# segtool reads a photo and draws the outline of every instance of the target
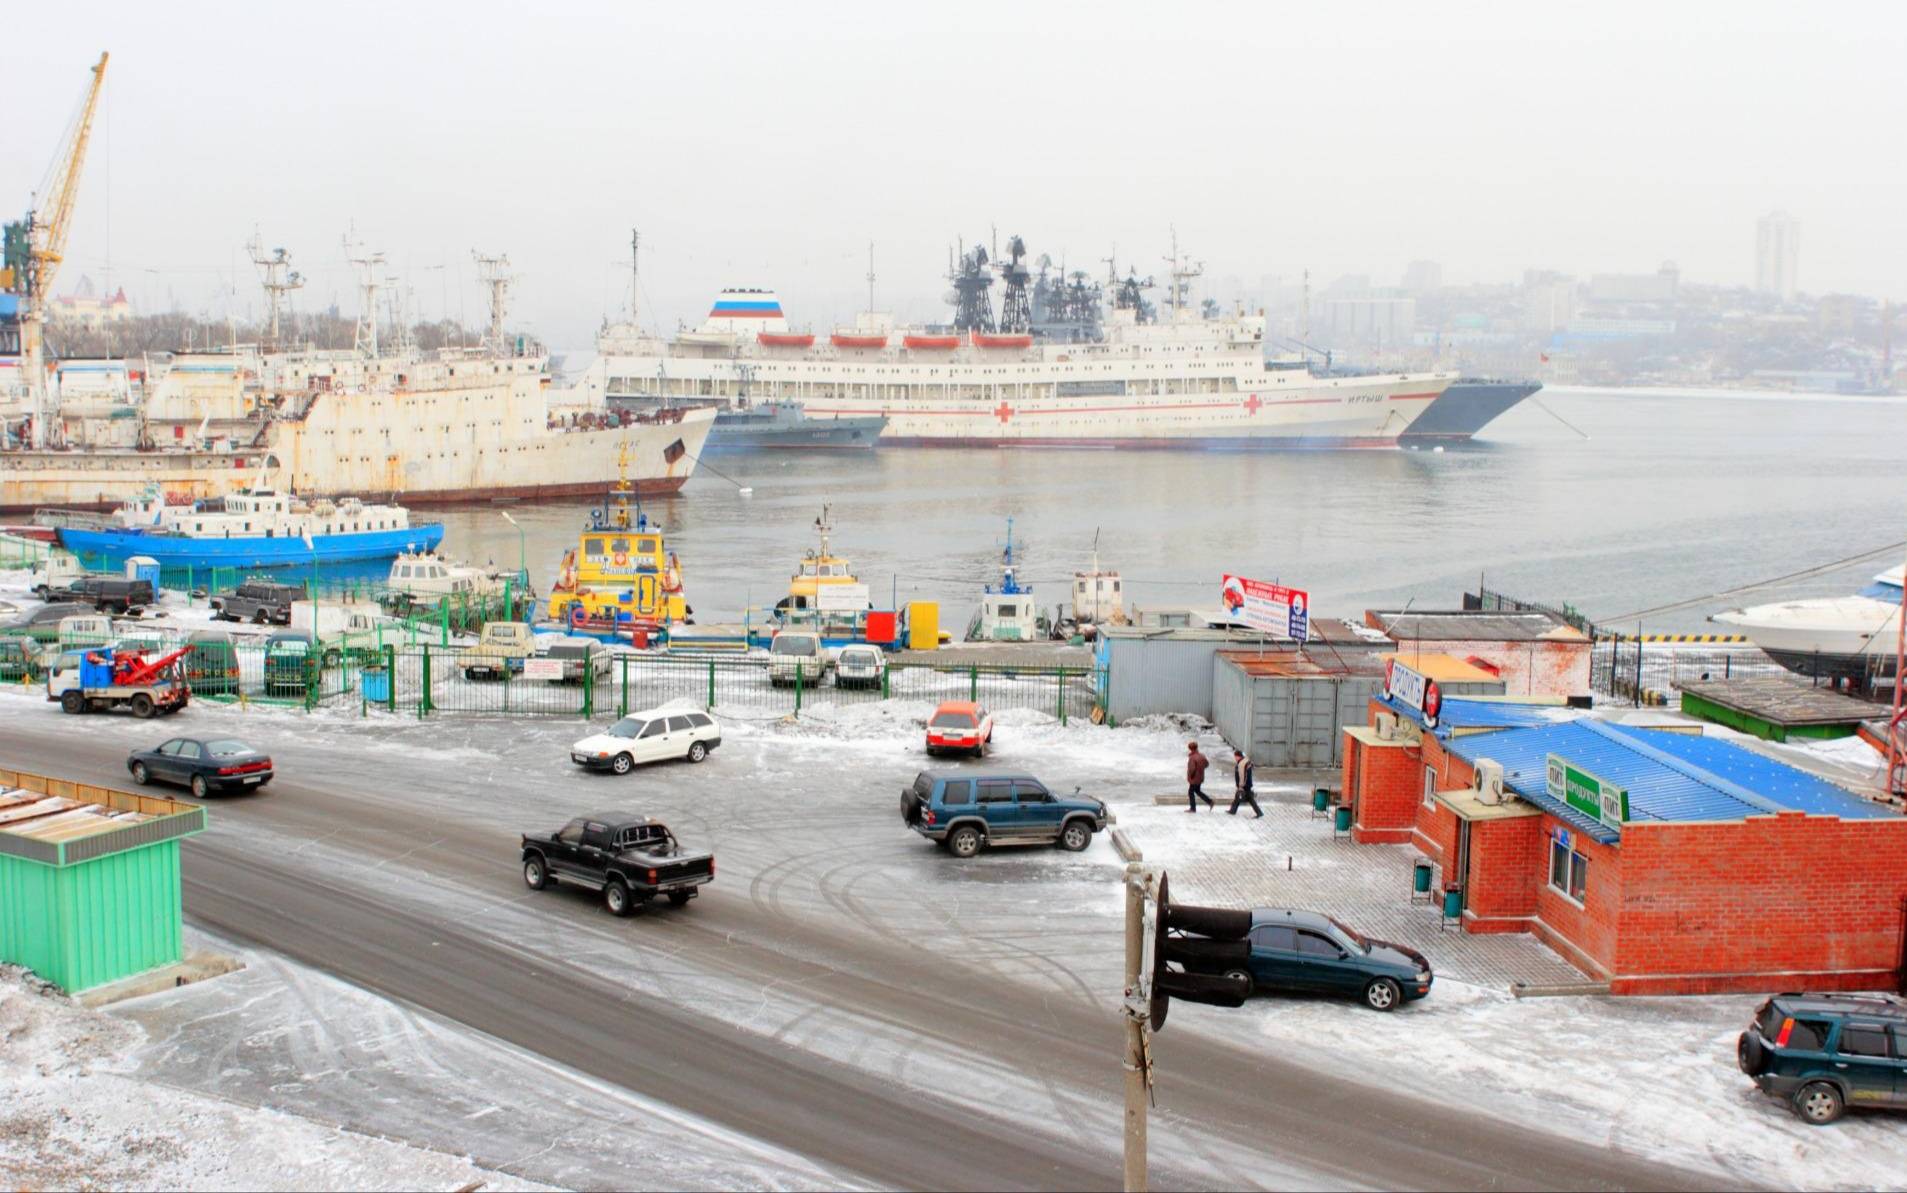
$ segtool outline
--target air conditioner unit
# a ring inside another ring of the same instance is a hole
[[[1394,713],[1386,712],[1379,712],[1376,716],[1375,730],[1377,738],[1384,741],[1391,741],[1397,738],[1398,718]]]
[[[1478,802],[1487,805],[1501,805],[1508,797],[1505,790],[1502,765],[1488,758],[1476,760],[1474,783]]]

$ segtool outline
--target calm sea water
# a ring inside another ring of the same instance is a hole
[[[760,453],[709,457],[680,495],[644,505],[665,524],[699,622],[733,621],[780,598],[824,503],[832,505],[835,553],[848,557],[876,600],[940,600],[943,626],[960,632],[986,583],[997,582],[1009,516],[1021,575],[1046,607],[1063,603],[1073,570],[1087,567],[1096,533],[1102,564],[1124,574],[1130,600],[1142,605],[1216,607],[1219,576],[1228,571],[1309,589],[1317,616],[1358,617],[1368,607],[1450,608],[1479,583],[1533,600],[1568,602],[1600,620],[1781,575],[1907,539],[1907,399],[1721,395],[1671,391],[1547,391],[1498,419],[1474,445],[1460,450],[1264,454],[900,448],[849,454]],[[1791,596],[1845,594],[1900,558],[1901,553],[1795,584],[1642,619],[1650,630],[1700,630],[1715,609]],[[589,503],[507,507],[524,528],[521,547],[541,591],[580,528]],[[476,561],[517,562],[520,535],[493,507],[445,510],[447,553]]]

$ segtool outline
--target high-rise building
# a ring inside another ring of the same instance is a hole
[[[1762,217],[1758,222],[1756,288],[1759,292],[1775,295],[1785,301],[1794,299],[1797,291],[1799,221],[1786,212],[1776,211]]]
[[[1424,260],[1417,260],[1409,263],[1403,275],[1402,288],[1409,292],[1418,294],[1431,292],[1440,289],[1442,285],[1442,266],[1436,262]]]

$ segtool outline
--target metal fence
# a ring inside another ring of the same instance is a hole
[[[310,649],[251,640],[197,642],[183,662],[194,699],[307,708],[353,706],[366,716],[380,713],[417,717],[453,714],[580,717],[617,716],[683,699],[714,711],[768,717],[796,716],[820,708],[887,701],[972,700],[991,710],[1032,709],[1066,721],[1093,713],[1106,676],[1090,667],[1035,667],[890,661],[878,679],[863,686],[843,686],[831,671],[773,674],[766,656],[623,653],[597,656],[586,677],[530,678],[537,667],[515,660],[493,675],[486,656],[468,654],[470,648],[391,639],[319,643]],[[118,639],[158,655],[188,644],[172,635],[129,635]],[[47,664],[56,652],[100,643],[68,641],[48,643]]]
[[[1758,648],[1747,645],[1728,647],[1693,647],[1683,644],[1644,641],[1631,637],[1610,636],[1597,641],[1592,655],[1591,686],[1594,691],[1639,705],[1659,700],[1686,682],[1725,679],[1749,676],[1780,676],[1790,672]]]
[[[1538,612],[1555,616],[1594,639],[1599,632],[1595,624],[1579,611],[1566,604],[1559,607],[1543,603],[1523,600],[1479,586],[1477,593],[1463,593],[1463,609],[1470,611],[1507,612]]]
[[[8,534],[0,534],[0,570],[14,570],[27,569],[47,558],[52,549],[49,543]]]

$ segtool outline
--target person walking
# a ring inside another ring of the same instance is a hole
[[[1235,786],[1235,793],[1227,814],[1236,814],[1241,802],[1248,804],[1260,819],[1265,815],[1256,800],[1253,785],[1253,765],[1246,751],[1235,750],[1234,772]]]
[[[1187,778],[1188,782],[1188,812],[1195,814],[1198,809],[1198,801],[1203,799],[1208,807],[1215,809],[1215,801],[1203,791],[1202,783],[1210,761],[1199,749],[1196,741],[1188,742]]]

